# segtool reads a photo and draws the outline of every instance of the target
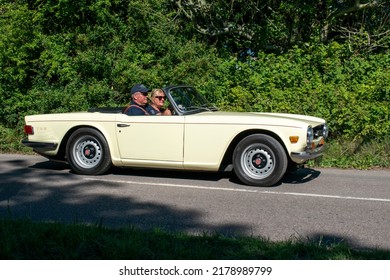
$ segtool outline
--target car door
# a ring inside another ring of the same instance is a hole
[[[184,117],[175,115],[173,116],[130,116],[123,114],[119,114],[117,120],[116,129],[117,135],[118,147],[122,160],[135,160],[172,162],[183,163],[183,157]]]

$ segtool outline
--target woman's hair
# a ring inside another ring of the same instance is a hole
[[[156,93],[160,92],[165,94],[162,89],[157,88],[155,89],[154,89],[151,91],[150,98],[153,98],[154,97]]]
[[[151,91],[149,99],[150,100],[150,104],[156,106],[160,106],[160,104],[154,104],[154,98],[153,98],[156,94],[160,92],[161,93],[165,95],[163,96],[166,96],[164,91],[160,88],[156,88]],[[158,108],[158,109],[160,112],[160,114],[165,112],[168,108],[169,106],[169,101],[167,102],[165,98],[164,105],[163,104],[162,108]],[[166,111],[170,114],[167,115],[171,115],[173,109],[170,109]]]

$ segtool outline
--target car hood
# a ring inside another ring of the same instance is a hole
[[[202,122],[202,119],[207,119],[207,122],[225,123],[244,124],[263,124],[288,126],[305,127],[309,125],[313,127],[325,123],[325,120],[321,118],[310,116],[296,114],[280,113],[271,113],[249,112],[231,112],[218,111],[214,112],[206,112],[193,115],[190,115],[188,119],[193,119],[194,121],[198,121]]]
[[[298,114],[278,113],[252,113],[254,114],[266,117],[266,116],[270,116],[275,118],[292,120],[301,121],[311,124],[314,127],[321,124],[325,123],[325,121],[324,119],[312,116],[302,115]]]

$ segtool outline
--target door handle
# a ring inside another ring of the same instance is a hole
[[[131,125],[127,124],[117,124],[117,127],[124,128],[124,127],[128,127]]]

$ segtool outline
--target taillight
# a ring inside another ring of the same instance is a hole
[[[34,133],[34,131],[33,126],[29,125],[25,125],[24,128],[24,132],[28,135],[33,135]]]

